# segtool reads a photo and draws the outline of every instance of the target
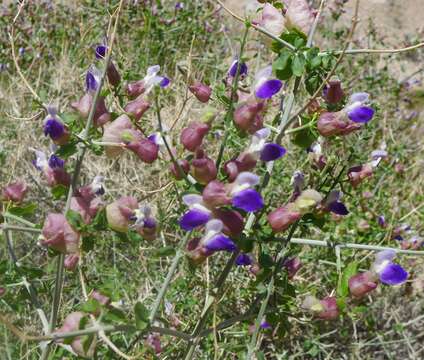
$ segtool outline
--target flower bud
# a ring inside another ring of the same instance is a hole
[[[311,8],[306,0],[290,0],[287,10],[285,14],[285,27],[290,30],[290,29],[294,28],[299,30],[306,34],[308,34],[312,26],[315,17],[313,13]]]
[[[196,158],[192,160],[193,176],[199,183],[205,185],[216,178],[217,174],[217,170],[214,161],[205,155],[203,150],[199,149],[196,152]]]
[[[343,110],[338,112],[325,112],[321,114],[319,118],[317,123],[317,127],[318,131],[322,136],[327,137],[335,135],[346,135],[352,132],[361,128],[360,124],[350,121],[347,115]]]
[[[278,233],[286,230],[292,224],[299,220],[303,216],[296,208],[292,202],[282,207],[278,208],[272,212],[267,216],[268,221],[273,231]]]
[[[78,264],[79,260],[79,255],[77,254],[69,254],[68,256],[67,254],[64,260],[64,266],[67,270],[71,271],[75,270]]]
[[[184,178],[179,169],[173,162],[170,166],[170,170],[175,179],[180,180]],[[190,165],[188,161],[184,159],[180,160],[178,160],[177,159],[179,166],[184,173],[184,174],[188,174],[188,173],[190,169]]]
[[[17,203],[21,203],[23,200],[28,190],[28,189],[27,185],[23,182],[19,181],[8,185],[4,188],[2,192],[2,196],[5,201],[11,201]]]
[[[138,203],[136,199],[130,196],[126,196],[119,199],[110,204],[106,208],[106,217],[110,228],[118,232],[127,232],[129,227],[130,221],[135,211],[138,207]]]
[[[47,246],[50,246],[54,249],[62,253],[72,254],[78,253],[79,249],[79,240],[80,236],[71,226],[68,222],[63,214],[55,213],[49,213],[44,223],[42,231],[43,239],[40,244]]]
[[[348,283],[349,288],[350,292],[353,296],[357,298],[361,298],[371,291],[377,287],[376,279],[370,271],[368,271],[363,273],[357,274],[349,278]]]
[[[302,266],[302,264],[299,258],[298,257],[295,257],[287,259],[283,262],[283,267],[287,270],[288,274],[288,278],[291,279],[294,277],[297,272]]]
[[[110,305],[111,301],[111,299],[107,296],[96,290],[93,290],[89,296],[90,298],[94,299],[100,303],[101,305],[106,306]]]
[[[139,141],[133,141],[127,144],[127,148],[132,151],[144,162],[149,164],[154,162],[158,157],[159,150],[159,146],[152,141],[148,139],[143,139]]]
[[[224,184],[217,180],[213,180],[207,184],[202,193],[203,201],[206,205],[212,208],[214,207],[218,207],[231,204],[231,197],[228,195],[227,190]]]
[[[134,98],[137,97],[145,92],[146,89],[144,80],[142,79],[134,82],[132,82],[127,84],[126,89],[127,94],[130,98]]]
[[[71,199],[70,209],[79,213],[86,224],[89,224],[96,215],[99,210],[103,207],[103,203],[101,199],[95,196],[95,194],[91,191],[90,186],[85,186],[85,187],[78,189],[75,197],[74,195]]]
[[[88,344],[85,343],[85,338],[77,337],[72,339],[71,345],[72,349],[80,356],[89,358],[93,358],[97,341],[96,337],[91,338],[89,339],[90,343]],[[75,331],[80,330],[80,325],[81,321],[86,315],[82,312],[73,312],[68,315],[65,319],[62,327],[56,330],[57,333],[66,333]],[[85,345],[89,345],[88,347]]]
[[[209,125],[199,122],[191,122],[187,127],[183,129],[180,137],[180,141],[187,150],[194,152],[197,148],[201,146],[203,139],[209,130]]]
[[[160,335],[156,333],[154,333],[148,335],[146,341],[146,345],[151,348],[155,353],[157,355],[162,353],[163,351],[161,344],[160,337]]]
[[[341,86],[341,81],[337,78],[333,78],[335,79],[331,79],[328,83],[328,86],[324,89],[323,93],[323,97],[327,103],[332,104],[336,104],[340,102],[344,97],[345,95],[343,90]]]
[[[373,172],[372,166],[368,164],[357,166],[356,166],[349,169],[348,171],[348,175],[349,181],[354,188],[358,186],[361,182],[367,178],[372,176]]]
[[[137,141],[142,140],[142,136],[140,132],[134,129],[134,128],[129,117],[125,114],[120,116],[112,122],[108,124],[105,128],[102,140],[103,142],[120,143],[129,143],[133,141]],[[111,158],[116,157],[122,153],[124,147],[114,146],[105,146],[105,151],[107,156]]]
[[[129,102],[127,104],[124,109],[125,111],[126,112],[133,116],[136,121],[140,120],[140,119],[143,115],[150,107],[150,103],[147,101],[140,95],[140,96],[136,98],[136,99]]]
[[[54,168],[48,167],[44,169],[44,174],[46,177],[47,182],[50,187],[53,187],[57,185],[62,185],[66,187],[70,186],[71,178],[70,176],[63,167],[56,167]]]
[[[212,91],[211,87],[208,86],[204,84],[199,81],[195,81],[192,85],[189,86],[189,90],[193,93],[198,100],[203,103],[207,103],[209,101]]]
[[[328,296],[321,300],[320,302],[323,307],[323,311],[322,311],[318,313],[318,317],[324,320],[331,320],[337,318],[339,315],[339,311],[336,298]]]
[[[121,80],[121,77],[116,67],[112,61],[110,61],[107,70],[107,75],[109,82],[113,87],[117,87],[119,84]]]
[[[220,209],[213,210],[214,217],[222,221],[223,225],[224,225],[223,229],[223,233],[231,237],[236,237],[241,234],[244,228],[244,223],[242,215],[238,211],[234,210]]]
[[[250,100],[249,102],[243,103],[237,107],[235,111],[233,117],[235,125],[238,129],[245,131],[253,135],[255,132],[263,127],[263,120],[260,114],[264,108],[264,102],[255,100],[255,101]]]

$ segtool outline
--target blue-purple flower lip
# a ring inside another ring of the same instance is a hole
[[[87,91],[94,91],[97,89],[98,85],[97,81],[95,77],[91,71],[88,71],[86,75],[86,87]]]
[[[255,93],[256,97],[257,97],[261,99],[268,99],[270,98],[279,92],[282,86],[283,85],[281,81],[277,79],[271,79],[263,81],[259,86],[257,86]]]
[[[283,147],[277,144],[273,143],[268,143],[266,144],[265,144],[260,154],[260,158],[261,160],[266,162],[270,161],[274,161],[280,158],[285,155],[286,151],[287,150]]]
[[[381,282],[387,285],[399,285],[403,283],[407,280],[409,274],[398,264],[393,263],[389,263],[389,264],[385,266],[379,274]]]
[[[156,223],[155,219],[151,218],[145,218],[143,221],[143,223],[144,227],[149,228],[151,229],[156,227]]]
[[[49,167],[52,169],[59,168],[63,168],[64,166],[64,160],[61,159],[57,156],[53,154],[52,154],[49,159],[48,162]]]
[[[246,189],[238,192],[232,197],[232,205],[237,208],[241,209],[247,212],[254,212],[259,210],[263,208],[264,202],[262,196],[256,190],[252,189]]]
[[[327,209],[332,212],[338,215],[348,215],[349,213],[348,209],[346,207],[342,202],[338,201],[334,201],[327,205]]]
[[[160,87],[163,88],[167,87],[170,83],[170,79],[164,76],[163,75],[162,79],[159,84]]]
[[[252,264],[252,260],[250,256],[248,254],[242,253],[239,255],[238,255],[235,261],[236,265],[241,266],[247,266]]]
[[[239,66],[239,75],[247,75],[248,70],[247,65],[243,62],[239,62],[239,60],[234,60],[229,69],[228,74],[229,76],[234,77],[236,76],[237,72],[237,67]],[[239,63],[240,65],[238,65]]]
[[[370,121],[373,117],[374,113],[374,111],[371,107],[365,106],[357,106],[352,109],[348,111],[348,116],[351,121],[358,123],[366,123]]]
[[[101,45],[97,45],[95,49],[95,56],[97,59],[101,59],[105,58],[107,50],[107,46],[103,44],[99,44]]]
[[[224,235],[220,234],[218,234],[208,239],[204,245],[206,249],[213,251],[227,251],[232,252],[236,250],[237,248],[233,241],[229,238]]]
[[[45,121],[44,126],[44,132],[45,136],[49,135],[53,140],[59,139],[64,133],[65,129],[63,124],[58,120],[55,118],[49,118]]]
[[[180,226],[183,230],[190,231],[194,229],[199,226],[206,224],[210,219],[210,214],[197,209],[192,209],[188,211],[181,217],[179,223]]]

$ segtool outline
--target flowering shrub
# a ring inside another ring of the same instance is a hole
[[[277,336],[279,329],[287,330],[292,318],[300,317],[335,328],[362,307],[411,280],[415,273],[400,254],[421,255],[422,237],[406,226],[393,227],[393,218],[388,234],[401,244],[385,241],[380,245],[356,240],[347,232],[358,209],[367,207],[362,200],[376,195],[359,193],[387,162],[391,155],[383,141],[375,151],[359,151],[382,118],[381,109],[371,89],[360,81],[351,87],[340,67],[355,28],[357,13],[340,52],[317,47],[314,36],[323,8],[316,12],[306,0],[285,1],[255,1],[253,15],[243,20],[244,30],[236,55],[214,78],[197,68],[191,56],[202,47],[194,47],[194,35],[190,42],[188,63],[175,63],[181,77],[162,61],[164,54],[156,56],[162,64],[146,63],[136,72],[120,55],[120,22],[127,11],[136,11],[131,4],[127,10],[122,0],[114,10],[106,38],[93,40],[85,70],[84,90],[73,94],[70,105],[59,95],[55,107],[27,84],[43,118],[35,124],[37,133],[45,135],[27,149],[42,193],[37,193],[27,179],[13,178],[2,186],[1,228],[12,266],[0,281],[0,296],[13,312],[17,307],[13,300],[14,284],[24,285],[41,321],[43,336],[32,335],[32,329],[21,331],[1,314],[2,323],[25,341],[38,341],[41,359],[68,353],[87,358],[108,357],[135,358],[125,353],[137,350],[157,356],[175,350],[181,359],[200,358],[196,350],[205,337],[240,322],[247,323],[250,340],[245,343],[246,358],[265,358],[261,337]],[[218,25],[225,7],[208,5],[203,9],[183,1],[172,5],[143,1],[146,25],[176,31],[180,23],[201,21],[201,27],[205,42],[211,34],[219,36]],[[321,285],[308,288],[300,278],[320,259],[317,253],[304,254],[298,246],[326,246],[336,259],[336,267],[327,280],[316,272]],[[149,191],[126,188],[112,177],[128,176],[120,172],[129,161],[136,178],[156,184],[157,173],[168,182],[151,193],[160,193],[152,202]],[[185,324],[186,303],[177,299],[190,295],[203,271],[207,271],[206,300],[192,299],[192,309],[197,315]],[[23,265],[12,235],[31,235],[28,253],[39,252],[32,268]],[[262,32],[265,55],[251,54],[252,32]],[[247,292],[239,300],[226,291],[229,276]],[[145,292],[137,275],[143,273],[161,280]],[[360,249],[374,255],[374,261],[346,255],[348,249]],[[222,305],[222,322],[207,328],[212,315]],[[146,266],[146,256],[162,264],[168,256],[172,262],[166,267]],[[388,224],[383,214],[375,217],[376,228],[386,232]],[[181,110],[169,100],[180,90],[184,98]],[[372,226],[364,219],[359,219],[357,233],[367,233]],[[102,161],[94,173],[85,166],[87,160]],[[190,101],[199,111],[181,117]],[[184,280],[176,280],[179,268],[187,267]],[[168,335],[185,341],[183,345],[169,343]],[[99,258],[105,260],[104,273],[96,268]],[[233,306],[239,312],[234,316],[227,315]],[[120,259],[130,265],[121,271]],[[142,255],[146,245],[151,253]],[[200,21],[189,17],[192,11]],[[209,275],[217,276],[211,285]],[[319,236],[322,240],[304,239]],[[46,293],[37,294],[42,286]]]

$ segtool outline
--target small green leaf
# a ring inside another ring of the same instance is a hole
[[[81,216],[80,213],[77,212],[73,210],[68,210],[66,214],[66,218],[70,225],[76,230],[81,230],[85,225]]]
[[[84,303],[81,306],[81,311],[88,313],[96,313],[100,310],[101,304],[96,300],[92,298],[90,299],[89,299]]]
[[[306,60],[305,62],[305,58],[303,54],[296,54],[294,57],[293,61],[291,66],[293,74],[298,77],[299,77],[303,74],[305,66]]]
[[[95,242],[95,238],[94,235],[88,235],[82,237],[82,242],[81,247],[84,252],[88,252],[92,250],[94,247]]]
[[[137,302],[135,305],[134,309],[135,317],[135,323],[138,330],[142,330],[146,329],[149,324],[149,322],[148,318],[149,314],[148,310],[141,302]]]
[[[68,189],[67,187],[61,184],[59,184],[51,188],[51,192],[55,200],[58,200],[66,196]]]
[[[37,204],[33,203],[31,203],[26,205],[20,206],[14,206],[8,209],[8,213],[9,212],[14,215],[19,216],[30,216],[34,214],[37,208]]]
[[[351,277],[357,273],[357,269],[358,265],[357,262],[352,262],[347,265],[343,271],[338,285],[337,292],[338,296],[343,298],[348,296],[349,292],[349,289],[348,282],[350,278]]]
[[[61,158],[66,159],[68,158],[77,152],[77,147],[75,142],[69,142],[68,144],[60,146],[55,152],[56,155]]]

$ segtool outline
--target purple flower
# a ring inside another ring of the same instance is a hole
[[[203,247],[212,252],[219,251],[227,251],[232,252],[238,249],[232,240],[226,236],[222,234],[223,226],[223,221],[216,219],[212,219],[206,223],[205,230],[205,235],[200,241]]]
[[[340,191],[336,190],[332,190],[327,197],[324,203],[324,205],[327,210],[332,212],[338,215],[345,215],[349,214],[349,212],[345,205],[340,201],[342,194]]]
[[[378,275],[381,282],[387,285],[399,285],[404,283],[407,279],[409,275],[400,265],[392,262],[392,261],[396,255],[396,250],[384,250],[377,253],[375,257],[375,260],[372,266],[372,271]]]
[[[88,92],[92,92],[96,91],[98,87],[100,82],[101,74],[100,70],[98,69],[93,65],[92,64],[87,72],[85,82],[86,80],[86,88]]]
[[[386,225],[386,223],[384,215],[380,215],[379,217],[378,215],[377,221],[379,226],[381,227],[385,227]]]
[[[186,231],[190,231],[198,227],[207,223],[211,218],[211,211],[204,205],[203,201],[202,196],[195,194],[189,194],[183,196],[183,202],[189,207],[189,211],[186,212],[181,218],[179,222],[180,227]]]
[[[247,65],[243,62],[238,61],[237,59],[233,61],[228,71],[228,75],[231,77],[235,77],[237,73],[237,69],[239,66],[239,74],[240,76],[247,75],[248,69]]]
[[[272,143],[267,143],[266,140],[270,135],[270,130],[267,128],[262,128],[254,133],[252,137],[251,143],[246,153],[252,154],[255,159],[259,158],[265,162],[274,161],[280,158],[285,155],[286,149],[278,144]]]
[[[95,57],[98,59],[104,59],[106,55],[107,50],[107,46],[103,44],[100,44],[96,46],[95,51]]]
[[[182,2],[177,2],[175,5],[175,9],[178,10],[182,10],[184,7],[184,3]]]
[[[56,140],[63,136],[65,132],[65,128],[63,124],[57,119],[52,117],[48,117],[50,118],[47,118],[44,124],[44,132],[45,136],[50,136],[51,140]]]
[[[259,210],[263,208],[264,204],[262,196],[255,190],[251,188],[259,183],[259,177],[253,173],[247,172],[243,172],[239,174],[234,182],[234,185],[231,191],[232,202],[233,206],[241,209],[247,212],[254,212]]]
[[[350,97],[348,105],[344,108],[350,120],[356,123],[365,123],[369,122],[372,118],[374,114],[374,110],[370,107],[365,105],[369,99],[369,94],[365,93],[355,93]]]
[[[277,79],[272,78],[272,66],[267,66],[267,67],[259,71],[256,76],[254,89],[256,97],[263,99],[268,99],[270,98],[279,92],[283,85],[281,81]]]
[[[63,168],[64,166],[64,160],[61,159],[57,156],[53,154],[52,154],[49,159],[48,162],[48,166],[53,169],[54,168]]]
[[[261,324],[260,322],[260,328],[266,330],[271,329],[272,327],[270,323],[265,320],[262,320]]]
[[[236,265],[241,266],[247,266],[252,264],[253,262],[252,258],[247,254],[243,253],[241,253],[236,259],[235,261]]]
[[[159,84],[160,87],[163,88],[167,87],[170,83],[170,79],[164,76]]]

